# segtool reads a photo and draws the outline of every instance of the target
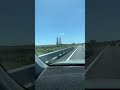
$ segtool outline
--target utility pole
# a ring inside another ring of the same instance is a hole
[[[59,42],[60,46],[62,43],[61,42],[61,38],[59,36]]]
[[[56,41],[56,45],[58,46],[59,45],[59,41],[57,36]]]

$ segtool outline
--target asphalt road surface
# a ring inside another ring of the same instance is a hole
[[[92,63],[88,66],[86,70],[86,74],[84,75],[86,75],[86,79],[120,79],[120,69],[119,71],[120,65],[120,46],[109,46],[111,45],[108,46],[101,51],[101,52]]]
[[[75,46],[73,50],[66,54],[62,57],[55,61],[57,62],[54,63],[65,61],[67,62],[72,61],[78,61],[79,62],[80,61],[85,62],[85,46],[83,45],[84,46],[79,45],[77,46]]]
[[[99,46],[94,49],[92,55],[91,55],[87,58],[85,60],[85,68],[87,68],[95,59],[100,53],[107,45],[102,45],[104,46]]]
[[[17,81],[18,83],[27,88],[29,88],[29,90],[32,90],[34,87],[35,73],[34,74],[35,70],[34,64],[33,64],[19,68],[11,70],[8,71],[8,72],[11,76],[11,77]]]

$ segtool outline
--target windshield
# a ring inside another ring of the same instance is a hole
[[[36,0],[35,15],[35,22],[36,24],[35,29],[35,52],[39,58],[41,60],[45,63],[49,65],[57,65],[74,64],[85,64],[85,0],[73,1],[72,0],[68,1],[61,1],[55,2],[54,0],[50,2],[44,2],[40,0]],[[44,3],[44,7],[43,5]]]

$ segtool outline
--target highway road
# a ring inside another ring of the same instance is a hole
[[[75,46],[73,50],[69,52],[62,57],[55,61],[55,63],[63,62],[63,61],[67,62],[71,61],[75,62],[73,61],[81,63],[79,62],[85,62],[85,45],[82,46],[80,45],[77,46]]]
[[[11,70],[8,71],[8,72],[11,76],[13,79],[14,79],[20,84],[26,88],[30,89],[28,90],[33,90],[34,88],[35,74],[35,69],[34,64],[30,64],[32,65],[29,65],[18,68]]]
[[[87,58],[85,60],[85,67],[86,69],[89,65],[90,63],[91,65],[91,61],[92,63],[99,54],[107,45],[101,45],[103,46],[99,46],[94,49],[93,48],[93,53]]]
[[[86,79],[102,79],[100,78],[105,79],[120,79],[120,69],[119,71],[120,65],[120,46],[116,45],[118,46],[113,46],[107,45],[109,46],[105,46],[107,47],[103,49],[100,53],[91,64],[87,67],[86,72]]]

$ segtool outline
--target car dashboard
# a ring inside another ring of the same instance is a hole
[[[35,82],[35,90],[84,90],[84,86],[85,72],[84,66],[50,66],[45,69],[44,70],[38,77]]]

